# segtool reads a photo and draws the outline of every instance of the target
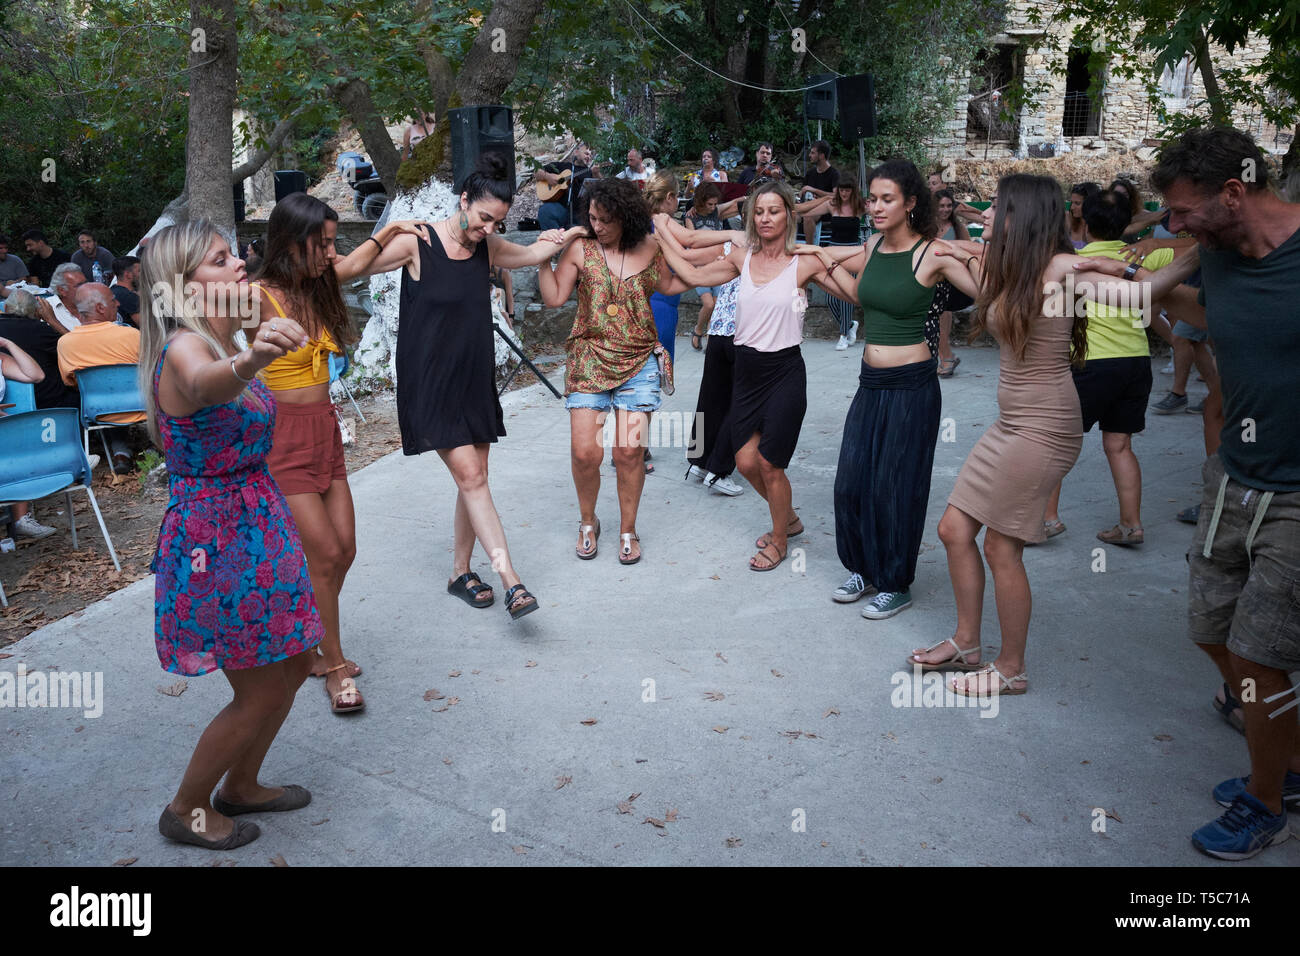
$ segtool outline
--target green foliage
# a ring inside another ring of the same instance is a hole
[[[142,489],[149,475],[156,467],[164,462],[164,457],[155,448],[147,448],[140,456],[136,463],[137,479],[139,484]]]

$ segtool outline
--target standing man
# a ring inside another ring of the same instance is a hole
[[[124,256],[113,261],[113,272],[117,277],[117,282],[110,290],[117,302],[118,314],[123,322],[139,329],[140,302],[139,298],[140,260],[133,256]]]
[[[28,256],[28,270],[29,282],[42,288],[47,288],[57,266],[71,261],[70,255],[65,251],[52,248],[48,243],[45,234],[40,228],[27,230],[22,236]]]
[[[591,167],[592,150],[584,143],[575,144],[571,161],[546,164],[534,174],[538,182],[551,187],[563,186],[560,191],[540,204],[538,218],[541,230],[566,229],[576,224],[581,225],[585,220],[585,207],[579,201],[582,185],[588,178],[597,175]]]
[[[804,200],[832,196],[841,174],[829,163],[830,149],[829,144],[823,140],[817,140],[809,148],[809,169],[804,173],[802,190]],[[818,221],[832,218],[828,212],[819,217],[804,216],[802,220],[805,239],[807,243],[815,243],[815,225]]]
[[[1204,485],[1199,519],[1189,556],[1189,635],[1212,660],[1242,703],[1251,774],[1221,782],[1211,794],[1228,812],[1192,833],[1192,844],[1209,855],[1228,860],[1246,859],[1287,838],[1287,809],[1300,810],[1300,727],[1289,672],[1300,671],[1300,618],[1295,603],[1300,561],[1300,423],[1289,398],[1300,385],[1300,205],[1285,202],[1270,189],[1264,155],[1247,134],[1228,128],[1191,129],[1164,149],[1151,178],[1170,208],[1170,231],[1191,233],[1198,242],[1206,326],[1215,345],[1225,418],[1218,452],[1203,465]],[[1199,256],[1193,250],[1154,276],[1121,262],[1098,260],[1093,269],[1149,282],[1152,298],[1162,297],[1196,268]]]
[[[83,229],[78,235],[78,249],[72,253],[71,261],[79,266],[89,282],[100,282],[107,286],[112,278],[114,256],[110,251],[98,244],[96,239],[90,231]]]
[[[8,284],[27,280],[29,274],[27,265],[17,256],[9,253],[9,240],[7,236],[0,235],[0,299],[5,299],[9,294]]]
[[[650,174],[644,164],[642,155],[639,150],[633,148],[627,152],[627,165],[624,170],[618,173],[616,178],[632,181],[640,189],[644,189]]]

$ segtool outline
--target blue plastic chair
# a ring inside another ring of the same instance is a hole
[[[121,566],[90,484],[91,467],[86,453],[77,438],[80,431],[78,410],[70,408],[53,408],[32,411],[0,418],[0,446],[6,453],[0,457],[0,505],[41,499],[60,492],[64,492],[73,548],[79,547],[70,491],[81,490],[86,492],[116,569],[120,572]]]
[[[12,415],[35,410],[35,402],[34,385],[30,383],[20,382],[5,378],[4,403],[12,403],[16,406],[7,412]]]
[[[99,430],[110,470],[116,473],[106,438],[102,430],[121,426],[121,423],[98,421],[103,416],[113,414],[145,412],[145,404],[137,385],[137,365],[121,364],[91,367],[79,370],[76,375],[80,398],[81,425],[85,430],[84,451],[89,457],[89,433]]]
[[[355,400],[352,392],[344,378],[350,368],[350,360],[346,350],[341,355],[333,352],[328,352],[328,366],[331,385],[334,381],[339,381],[361,422],[365,424],[366,420]]]

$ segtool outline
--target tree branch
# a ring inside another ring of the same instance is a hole
[[[304,101],[287,116],[280,120],[265,140],[265,145],[253,151],[247,160],[232,170],[232,184],[237,184],[255,174],[271,157],[292,131],[298,118],[313,103]]]

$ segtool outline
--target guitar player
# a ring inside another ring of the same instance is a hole
[[[584,143],[577,143],[572,153],[571,160],[546,164],[535,173],[539,197],[544,198],[539,208],[538,219],[542,230],[555,229],[565,229],[585,221],[585,209],[579,199],[584,181],[590,177],[599,178],[599,173],[591,167],[592,149]]]

